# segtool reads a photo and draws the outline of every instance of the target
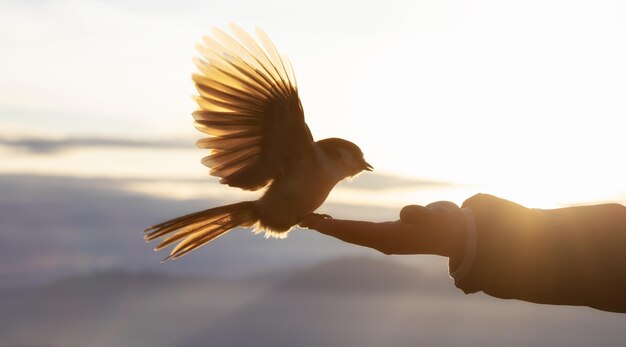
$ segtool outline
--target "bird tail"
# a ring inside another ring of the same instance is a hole
[[[193,213],[164,222],[145,229],[144,240],[151,241],[161,237],[166,237],[154,250],[157,251],[174,243],[180,241],[163,261],[179,258],[193,250],[198,248],[215,239],[236,227],[250,227],[259,221],[259,214],[256,205],[252,200],[213,208]]]

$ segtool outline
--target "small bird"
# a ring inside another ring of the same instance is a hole
[[[265,231],[267,236],[282,238],[300,221],[321,206],[334,186],[343,179],[354,176],[364,170],[373,171],[372,166],[365,161],[361,149],[351,142],[336,137],[315,141],[305,121],[294,73],[289,61],[279,53],[267,35],[261,29],[255,29],[259,43],[238,26],[231,24],[230,28],[237,40],[218,28],[214,29],[214,38],[203,36],[203,43],[196,46],[202,57],[193,59],[198,71],[191,76],[199,94],[194,97],[199,107],[193,114],[196,128],[209,136],[198,141],[197,147],[211,151],[209,156],[203,158],[202,163],[210,168],[210,174],[220,178],[220,183],[246,190],[267,189],[257,201],[246,201],[208,209],[173,219],[146,229],[145,240],[150,241],[163,237],[155,251],[179,242],[164,260],[179,258],[237,227],[254,227],[257,232]]]

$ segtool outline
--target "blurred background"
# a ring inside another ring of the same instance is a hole
[[[530,207],[547,208],[612,201],[626,204],[624,117],[626,113],[626,3],[619,1],[382,1],[108,1],[102,0],[6,1],[0,2],[0,318],[0,346],[257,346],[624,345],[626,317],[587,308],[546,306],[492,298],[482,294],[464,295],[448,276],[446,259],[428,256],[386,256],[297,228],[284,240],[270,240],[238,229],[185,258],[163,264],[141,236],[143,228],[182,214],[242,199],[253,199],[255,195],[219,185],[199,162],[206,153],[193,147],[200,135],[192,128],[194,44],[214,26],[225,28],[232,21],[251,31],[259,25],[294,64],[307,121],[316,139],[339,136],[358,143],[376,170],[339,185],[319,211],[338,217],[379,221],[396,219],[402,205],[448,200],[458,203],[478,192],[494,194]]]

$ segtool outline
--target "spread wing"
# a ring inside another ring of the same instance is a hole
[[[237,40],[218,29],[214,29],[214,38],[205,36],[197,48],[202,57],[194,60],[199,72],[192,75],[199,94],[195,99],[199,107],[193,114],[197,129],[210,136],[197,141],[198,147],[212,150],[210,155],[202,159],[202,163],[210,168],[211,175],[220,177],[220,183],[249,190],[256,190],[265,186],[280,174],[289,162],[312,151],[313,138],[304,120],[303,110],[300,102],[294,73],[287,59],[280,55],[265,33],[257,28],[256,33],[263,48],[241,28],[231,24],[231,28]]]

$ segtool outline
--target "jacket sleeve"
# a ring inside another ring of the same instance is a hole
[[[608,311],[626,312],[626,207],[618,204],[583,206],[549,210],[529,209],[519,205],[490,195],[478,194],[465,201],[462,207],[471,209],[476,225],[476,247],[472,265],[464,276],[456,281],[456,286],[466,293],[482,291],[494,297],[523,300],[538,303],[564,305],[582,305]]]

